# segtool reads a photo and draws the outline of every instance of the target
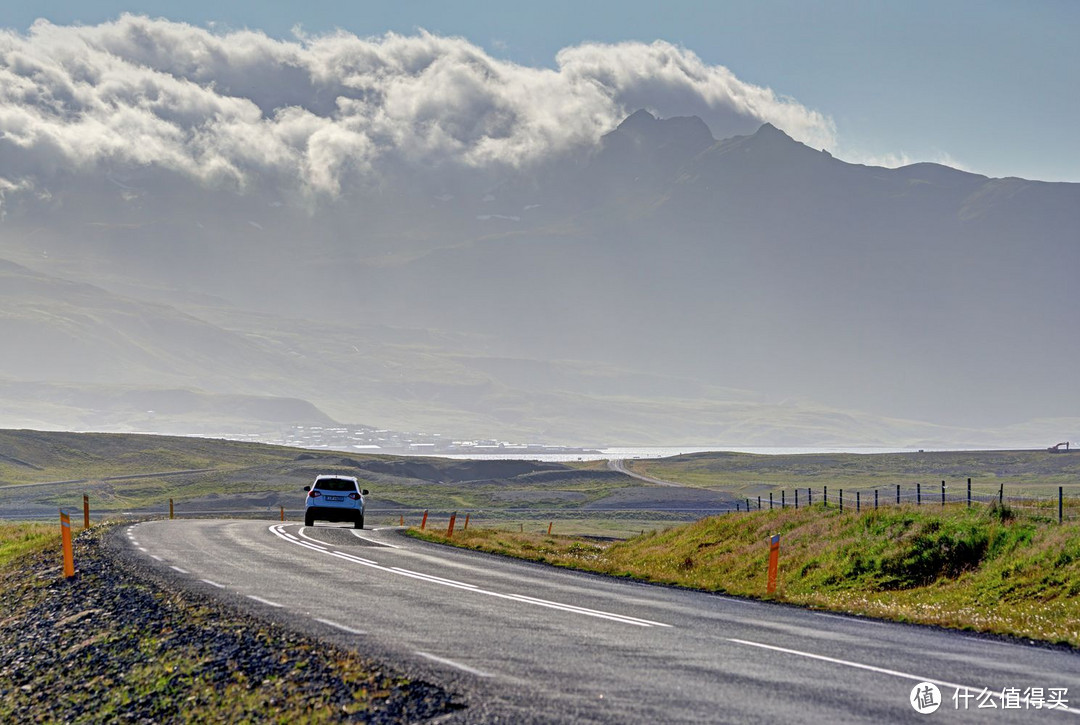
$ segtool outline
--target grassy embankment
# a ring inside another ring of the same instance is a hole
[[[599,542],[572,537],[529,534],[473,528],[455,532],[452,544],[611,575],[741,596],[765,598],[769,535],[781,533],[779,577],[775,600],[806,606],[896,620],[1010,635],[1080,647],[1080,525],[1032,516],[1016,517],[1006,506],[890,507],[858,514],[820,505],[715,517],[618,542]],[[445,533],[424,532],[423,539],[446,542]]]
[[[60,543],[60,524],[27,523],[0,523],[0,569],[7,567],[9,563],[30,552],[37,551],[51,547],[59,551]]]

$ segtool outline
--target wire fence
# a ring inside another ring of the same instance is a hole
[[[367,519],[370,525],[419,525],[426,513],[433,521],[449,519],[454,513],[487,526],[533,528],[555,521],[589,523],[595,529],[597,522],[610,522],[613,529],[635,530],[691,521],[712,516],[751,513],[755,511],[815,508],[847,513],[860,513],[896,506],[943,508],[996,506],[1008,510],[1009,515],[1060,523],[1080,521],[1080,486],[1069,487],[1070,496],[1066,496],[1066,486],[1057,486],[1054,494],[1042,495],[1032,492],[1032,486],[1016,486],[1016,491],[1001,483],[991,492],[986,485],[974,485],[969,478],[966,484],[949,485],[945,482],[842,487],[829,485],[781,488],[751,496],[729,494],[726,502],[707,506],[689,505],[657,506],[652,502],[645,508],[607,508],[595,505],[574,507],[466,508],[404,506],[383,508],[376,504],[368,506]],[[281,520],[304,520],[303,506],[260,505],[214,508],[190,505],[177,501],[172,514],[186,518],[229,517]],[[53,520],[58,515],[56,506],[32,505],[19,507],[0,507],[0,520]],[[126,519],[170,516],[170,503],[128,511],[95,507],[94,518]],[[82,508],[73,500],[69,510]]]
[[[876,510],[887,506],[946,507],[980,507],[996,505],[1007,509],[1014,515],[1024,515],[1045,520],[1055,520],[1060,523],[1080,520],[1080,496],[1065,496],[1065,486],[1058,486],[1055,494],[1042,496],[1032,493],[1011,493],[1000,483],[996,492],[974,490],[970,478],[966,485],[948,486],[944,480],[937,484],[898,484],[886,486],[838,487],[829,486],[781,489],[752,497],[745,497],[734,505],[734,513],[771,509],[797,508],[817,505],[823,508],[835,507],[838,511],[860,513],[867,510]]]

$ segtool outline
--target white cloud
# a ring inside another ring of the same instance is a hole
[[[725,67],[707,65],[690,51],[667,43],[585,44],[560,51],[555,69],[526,67],[492,57],[468,40],[425,33],[364,38],[342,32],[281,42],[254,31],[215,32],[176,22],[128,15],[94,26],[58,26],[39,20],[26,35],[0,31],[0,166],[9,178],[44,179],[61,169],[87,170],[128,166],[165,168],[207,184],[243,188],[252,184],[293,185],[309,196],[336,195],[355,183],[368,183],[384,164],[522,166],[591,144],[641,106],[661,116],[701,115],[719,137],[748,132],[766,120],[813,146],[832,146],[836,132],[830,119],[772,91],[740,81]]]
[[[934,163],[950,167],[957,170],[975,173],[972,169],[946,152],[936,152],[922,158],[914,157],[903,151],[894,153],[863,153],[857,152],[845,153],[843,149],[839,149],[838,154],[851,163],[888,168],[898,168],[922,162]]]

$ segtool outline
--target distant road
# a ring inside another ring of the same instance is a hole
[[[636,473],[628,469],[625,465],[625,459],[608,459],[608,466],[609,469],[639,480],[649,483],[662,486],[690,488],[690,487],[680,483],[662,480]]]
[[[76,479],[30,483],[0,485],[0,489],[8,489],[41,486],[56,486],[61,485],[84,484],[92,481],[100,482],[157,478],[211,472],[220,469],[210,468],[202,469],[188,469],[184,470],[104,477],[91,479]]]
[[[940,689],[938,723],[1080,722],[1080,657],[1073,651],[980,637],[971,633],[885,622],[591,575],[416,541],[390,529],[360,531],[336,526],[306,527],[297,522],[177,519],[147,522],[118,529],[110,541],[116,553],[169,579],[174,586],[196,590],[289,627],[398,666],[459,693],[468,708],[445,722],[584,723],[855,723],[922,723],[909,700],[918,683],[931,683]],[[1002,698],[1005,689],[1065,689],[1069,710],[1041,710]]]

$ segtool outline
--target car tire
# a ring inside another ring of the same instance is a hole
[[[314,518],[309,514],[305,514],[305,526],[310,527],[314,526]]]
[[[364,515],[360,514],[355,521],[354,526],[357,529],[364,529]]]

